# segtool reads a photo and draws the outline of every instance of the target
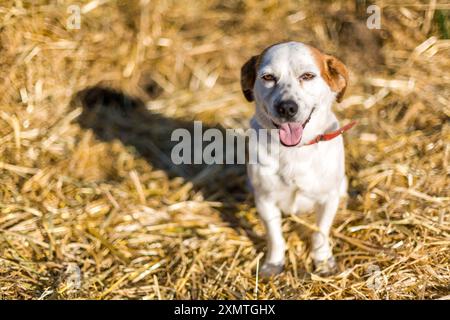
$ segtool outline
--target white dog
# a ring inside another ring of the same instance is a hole
[[[257,210],[265,225],[268,238],[268,251],[263,265],[260,271],[262,276],[268,276],[282,272],[284,266],[285,242],[282,233],[281,214],[296,214],[316,210],[318,231],[312,234],[312,256],[317,272],[328,273],[335,271],[336,266],[328,236],[341,197],[346,195],[347,185],[344,162],[344,146],[341,134],[350,128],[353,124],[340,128],[337,119],[330,108],[335,100],[340,101],[345,91],[348,81],[348,72],[343,63],[333,56],[327,55],[312,47],[298,42],[285,42],[268,47],[260,55],[254,56],[245,63],[241,71],[241,82],[243,93],[248,101],[255,101],[256,111],[251,123],[253,129],[278,129],[280,146],[276,157],[267,153],[264,160],[247,166],[249,179],[254,191]]]

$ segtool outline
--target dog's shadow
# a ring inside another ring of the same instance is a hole
[[[171,140],[172,132],[177,129],[187,129],[191,135],[191,146],[193,151],[194,138],[194,122],[173,118],[149,111],[145,104],[142,100],[115,89],[100,85],[87,88],[77,93],[72,100],[72,105],[81,105],[83,109],[77,121],[83,129],[91,129],[99,140],[106,141],[120,140],[124,145],[133,147],[153,168],[165,171],[169,178],[180,177],[192,183],[195,192],[201,192],[206,201],[221,201],[220,212],[221,218],[239,233],[244,232],[258,249],[263,248],[265,240],[253,232],[252,227],[247,220],[236,215],[240,203],[251,200],[251,195],[246,187],[246,173],[244,165],[229,165],[183,164],[175,165],[171,158],[172,148],[179,142]],[[225,134],[225,129],[219,125],[215,127]],[[203,132],[212,127],[202,124]]]

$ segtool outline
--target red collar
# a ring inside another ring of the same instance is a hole
[[[315,144],[321,141],[327,141],[331,140],[349,130],[356,124],[356,121],[354,121],[350,123],[338,129],[338,130],[323,134],[318,135],[317,137],[306,144],[306,145],[310,145]]]

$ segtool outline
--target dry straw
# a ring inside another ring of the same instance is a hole
[[[81,1],[80,29],[68,29],[70,1],[2,1],[0,8],[0,299],[139,299],[281,299],[449,299],[450,290],[449,143],[450,67],[448,31],[448,4],[438,1],[378,2],[382,12],[381,30],[369,30],[365,25],[366,9],[353,5],[364,1],[111,1]],[[246,127],[254,107],[244,101],[239,88],[239,69],[246,59],[270,44],[284,39],[303,40],[343,59],[349,67],[352,79],[345,100],[334,108],[343,123],[356,119],[360,124],[345,135],[350,194],[346,205],[340,208],[331,233],[340,273],[325,279],[312,273],[308,238],[314,226],[313,215],[286,218],[282,226],[288,243],[286,272],[270,280],[257,279],[255,272],[265,248],[264,232],[247,189],[243,166],[173,166],[170,161],[170,131],[177,127],[189,127],[193,120],[201,120],[210,127],[237,128]]]

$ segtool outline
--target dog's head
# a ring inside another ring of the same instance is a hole
[[[341,101],[348,83],[348,73],[344,64],[335,57],[323,53],[313,47],[297,42],[287,42],[274,45],[266,49],[259,55],[251,57],[243,66],[241,70],[241,84],[244,95],[248,101],[256,101],[257,111],[264,114],[280,132],[280,140],[286,146],[295,146],[301,141],[303,130],[315,111],[319,108],[329,108],[334,100]]]

